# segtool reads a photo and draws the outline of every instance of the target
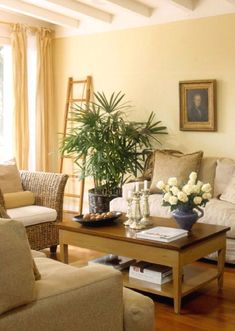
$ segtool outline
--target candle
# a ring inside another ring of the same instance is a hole
[[[146,180],[144,180],[144,190],[148,190],[148,181]]]
[[[128,193],[128,199],[131,199],[133,195],[133,191],[131,190],[129,190]]]
[[[139,192],[139,182],[136,182],[135,184],[135,188],[136,192]]]

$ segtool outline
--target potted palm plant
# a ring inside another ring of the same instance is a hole
[[[145,157],[152,146],[152,141],[160,142],[156,136],[160,134],[166,134],[166,127],[161,125],[161,121],[155,121],[155,116],[152,112],[146,122],[136,122],[126,120],[125,112],[129,109],[130,105],[123,101],[125,95],[121,93],[112,93],[111,97],[108,99],[104,93],[98,92],[94,94],[95,101],[83,106],[75,105],[71,113],[71,118],[76,124],[64,139],[62,145],[62,154],[72,155],[76,163],[80,168],[80,177],[83,178],[90,176],[94,178],[94,188],[89,191],[89,206],[90,212],[106,212],[109,208],[109,202],[115,197],[120,196],[121,192],[121,188],[126,178],[127,174],[137,176],[137,172],[142,170]]]

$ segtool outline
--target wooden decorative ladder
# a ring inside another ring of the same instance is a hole
[[[79,106],[85,105],[89,103],[91,97],[92,77],[88,76],[83,80],[75,80],[70,76],[68,80],[66,100],[64,120],[63,138],[65,138],[71,128],[75,127],[75,124],[71,116],[74,111],[73,107],[75,104],[79,104]],[[69,173],[69,179],[66,187],[65,198],[67,201],[70,197],[74,201],[79,200],[78,209],[74,210],[68,210],[69,212],[73,212],[77,214],[82,214],[84,197],[85,179],[81,179],[79,185],[79,192],[77,192],[78,182],[78,175],[76,170],[73,156],[62,154],[60,160],[60,173],[64,172]],[[69,168],[69,171],[65,170]],[[77,206],[76,202],[74,205]]]

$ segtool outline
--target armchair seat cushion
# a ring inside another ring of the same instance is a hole
[[[7,210],[7,213],[10,217],[11,218],[15,220],[20,221],[25,225],[23,226],[29,226],[41,223],[55,221],[57,218],[57,213],[55,209],[53,209],[46,207],[42,206],[32,205],[33,206],[28,206],[10,209]]]

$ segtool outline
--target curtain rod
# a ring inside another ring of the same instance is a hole
[[[22,24],[29,28],[32,32],[34,32],[38,29],[36,28],[42,28],[40,27],[30,26],[30,25],[23,23],[18,23],[21,24]],[[18,24],[17,23],[8,22],[2,21],[0,21],[0,24],[5,25],[9,25],[9,26],[14,24]],[[43,27],[49,31],[54,32],[54,30],[50,28],[46,27]]]
[[[7,24],[7,25],[12,23],[1,21],[0,20],[0,24]]]
[[[6,25],[10,25],[15,24],[15,23],[3,21],[0,21],[0,24]]]

